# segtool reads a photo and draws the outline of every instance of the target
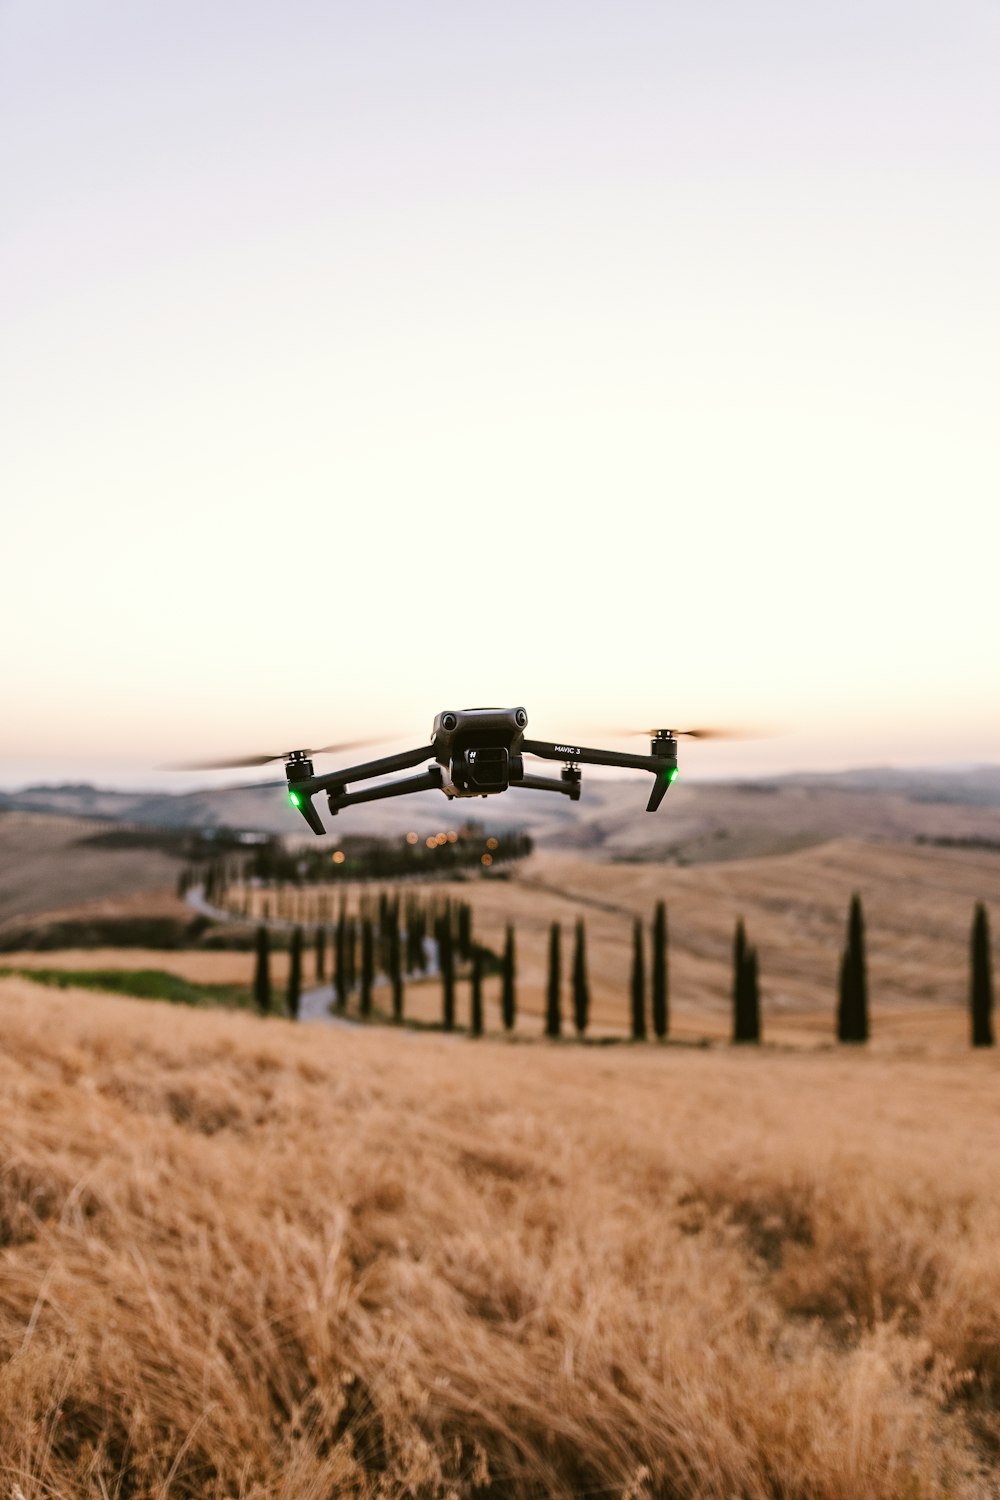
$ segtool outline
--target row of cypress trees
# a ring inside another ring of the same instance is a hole
[[[403,1021],[404,975],[428,971],[427,937],[433,935],[442,987],[442,1028],[455,1030],[457,965],[465,963],[470,987],[470,1033],[483,1034],[483,978],[487,970],[500,972],[502,1024],[510,1032],[516,1024],[516,951],[513,925],[508,924],[501,960],[474,939],[469,903],[445,901],[428,906],[411,894],[402,913],[399,898],[381,892],[376,906],[363,904],[359,918],[348,917],[343,906],[329,941],[332,949],[334,1002],[341,1012],[357,988],[361,1016],[372,1014],[372,993],[377,969],[385,974],[391,989],[393,1019]],[[647,1039],[647,993],[653,1034],[662,1041],[669,1032],[668,928],[665,902],[659,901],[651,925],[650,981],[647,987],[644,923],[635,918],[630,989],[630,1029],[633,1040]],[[870,1034],[865,927],[861,898],[855,892],[850,901],[846,940],[840,961],[835,1033],[840,1043],[866,1043]],[[736,925],[733,944],[732,1039],[736,1043],[759,1043],[762,1036],[758,959],[741,918]],[[970,970],[971,1042],[977,1047],[994,1045],[993,990],[988,919],[984,904],[977,903],[972,924]],[[589,1025],[590,999],[584,920],[576,919],[570,981],[574,1030],[583,1038]],[[562,1035],[562,934],[559,922],[550,925],[544,1032],[552,1040]],[[285,1011],[298,1018],[303,974],[304,929],[292,929]],[[258,929],[254,995],[258,1009],[265,1015],[273,1006],[269,967],[269,932],[263,925]],[[321,982],[326,976],[328,935],[321,926],[315,932],[315,976]]]
[[[352,994],[357,990],[359,1012],[371,1016],[376,975],[384,974],[391,989],[393,1018],[403,1020],[405,975],[427,972],[429,963],[428,938],[432,935],[444,991],[444,1026],[454,1029],[456,965],[467,964],[478,999],[474,1006],[482,1030],[482,981],[484,973],[497,967],[496,955],[473,938],[471,905],[448,899],[426,903],[411,891],[401,909],[400,896],[381,891],[376,898],[363,896],[358,917],[349,916],[342,902],[335,927],[318,926],[313,933],[315,981],[323,984],[330,969],[336,1009],[344,1011]],[[257,928],[254,996],[257,1009],[264,1015],[276,1007],[270,973],[271,942],[267,925]],[[295,926],[289,940],[289,977],[283,1008],[290,1017],[298,1018],[303,980],[304,928]],[[511,971],[505,976],[504,989],[513,1027],[513,933],[510,929],[504,962]]]

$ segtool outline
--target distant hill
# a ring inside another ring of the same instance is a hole
[[[105,821],[9,810],[0,812],[0,948],[3,944],[3,923],[85,903],[95,908],[109,902],[118,913],[133,898],[140,903],[144,915],[149,915],[148,891],[173,892],[182,862],[154,841],[125,848],[100,842],[103,834],[116,826]],[[191,919],[179,903],[167,903],[154,914],[178,921]]]
[[[985,806],[1000,806],[1000,766],[986,765],[960,769],[932,768],[899,769],[891,768],[861,768],[832,774],[800,773],[777,778],[775,784],[828,787],[851,791],[900,795],[916,801]]]
[[[575,849],[604,859],[669,859],[684,863],[778,853],[845,835],[872,840],[1000,840],[1000,766],[985,766],[961,770],[868,768],[829,774],[806,773],[738,782],[677,782],[656,816],[644,813],[649,778],[585,779],[580,803],[537,791],[514,790],[494,799],[450,804],[436,793],[364,805],[329,818],[318,799],[332,842],[350,832],[392,836],[413,829],[422,835],[472,817],[495,829],[524,826],[541,847]],[[125,792],[72,783],[0,793],[0,811],[29,812],[167,828],[230,828],[313,838],[289,807],[281,789],[237,788],[179,793]]]

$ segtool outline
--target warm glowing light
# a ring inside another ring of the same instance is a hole
[[[457,842],[458,834],[454,831],[448,831],[446,838],[447,842],[452,843]]]
[[[331,855],[332,862],[339,865],[344,863],[346,859],[345,853],[341,850],[337,850]]]
[[[437,840],[435,836],[428,836],[425,841],[427,849],[431,849],[437,847]]]
[[[498,849],[498,842],[497,838],[491,836],[486,841],[486,848],[492,851]]]
[[[442,846],[448,842],[448,838],[446,832],[442,832],[437,835],[435,841],[438,846]]]
[[[410,845],[416,845],[419,840],[419,836],[415,831],[411,831],[406,834],[406,842]]]
[[[481,857],[481,863],[485,866],[490,866],[493,862],[492,855],[488,853],[484,853]]]

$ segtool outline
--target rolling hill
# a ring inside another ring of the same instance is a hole
[[[692,862],[784,851],[837,836],[903,841],[915,838],[978,838],[1000,841],[1000,768],[984,767],[973,770],[868,770],[732,782],[678,781],[655,817],[644,813],[649,778],[587,778],[579,804],[555,795],[513,789],[500,797],[450,804],[436,792],[396,802],[373,803],[327,818],[331,840],[355,832],[394,837],[411,828],[423,834],[452,825],[469,815],[493,827],[525,827],[542,847],[582,849],[602,857],[671,859]],[[0,793],[0,811],[32,812],[168,828],[225,827],[312,838],[279,790],[235,788],[175,793],[126,793],[79,784]]]

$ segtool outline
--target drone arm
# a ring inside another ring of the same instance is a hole
[[[546,759],[559,760],[573,764],[594,764],[651,771],[655,778],[646,807],[646,812],[656,812],[677,774],[676,752],[666,755],[638,755],[567,745],[559,745],[538,741],[524,740],[521,747],[524,752]]]
[[[517,781],[511,781],[511,788],[524,788],[559,792],[567,795],[573,800],[579,800],[579,782],[567,782],[553,778],[527,775]]]
[[[442,789],[442,773],[440,767],[434,766],[421,775],[404,778],[398,781],[350,792],[335,788],[330,791],[328,801],[330,813],[334,815],[343,808],[358,803],[405,795],[428,789]]]
[[[544,759],[567,762],[646,770],[657,772],[676,766],[676,761],[662,756],[632,754],[524,739],[520,748],[525,752]]]
[[[428,758],[434,758],[436,752],[433,744],[336,771],[311,777],[295,785],[307,794],[323,790],[334,790],[354,781],[364,780],[413,767]]]

